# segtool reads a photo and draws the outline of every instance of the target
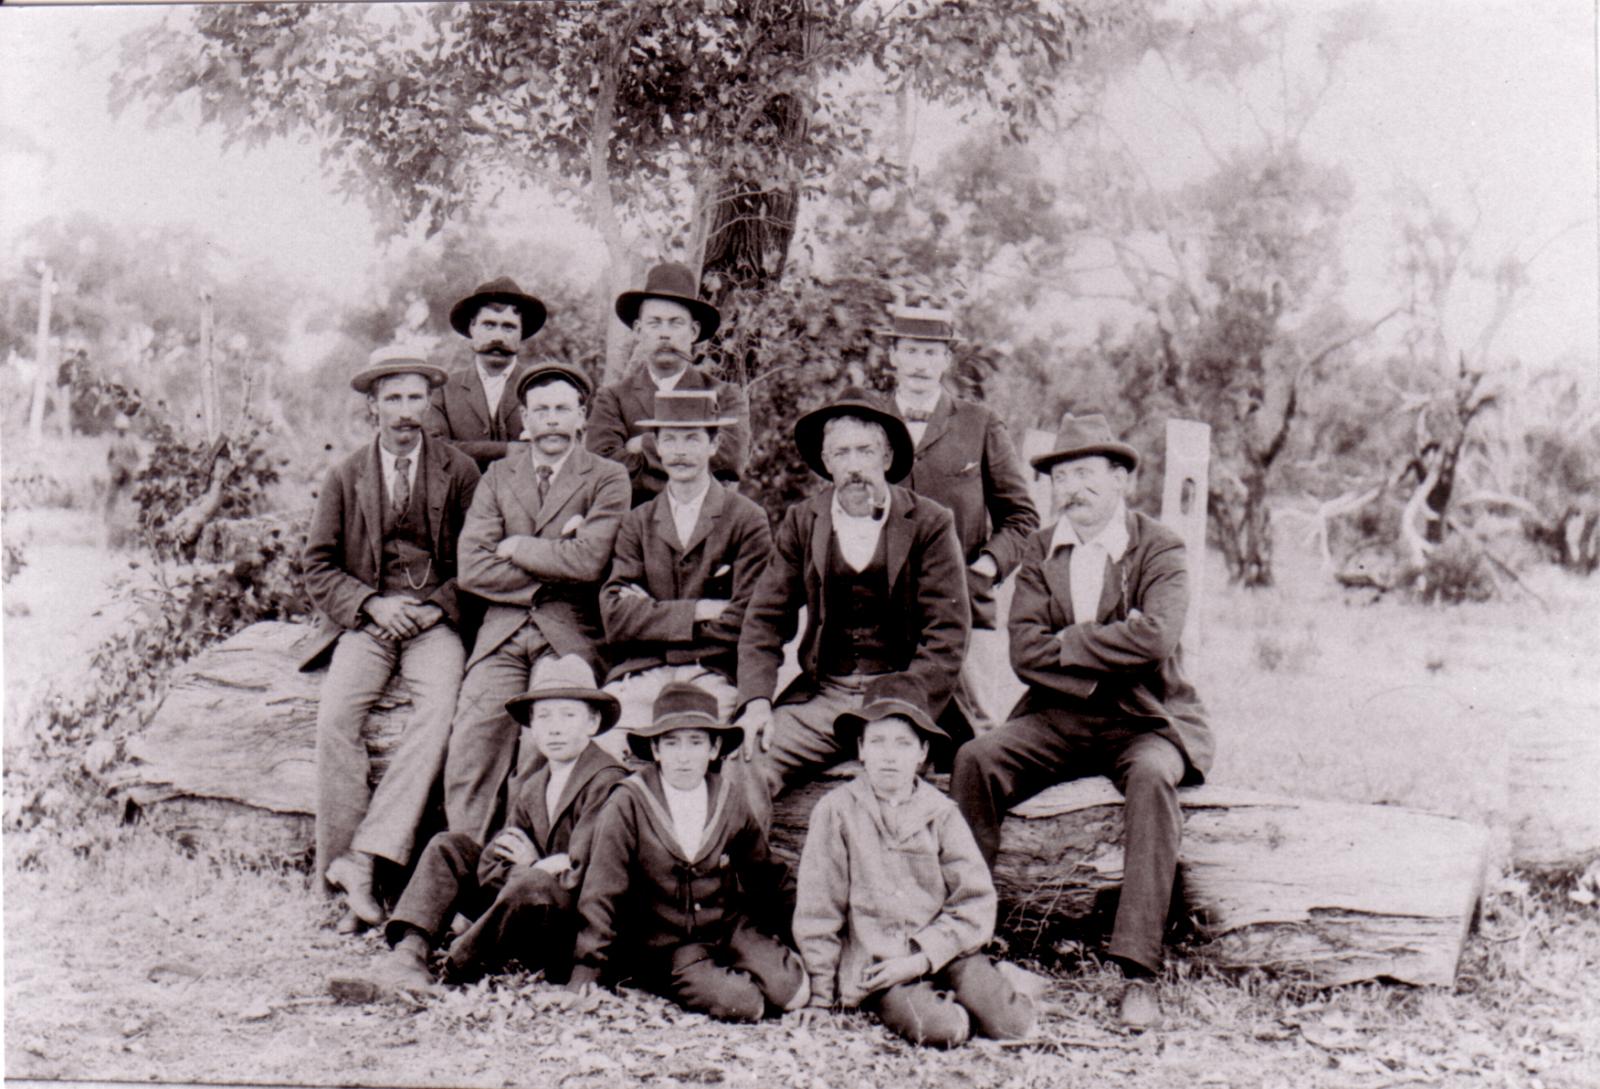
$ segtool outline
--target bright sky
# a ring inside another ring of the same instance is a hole
[[[1306,138],[1311,155],[1343,164],[1355,182],[1358,198],[1347,236],[1348,304],[1357,312],[1380,312],[1393,296],[1391,193],[1402,183],[1418,184],[1463,218],[1470,186],[1482,211],[1480,259],[1489,263],[1511,248],[1525,256],[1550,239],[1533,267],[1529,300],[1502,334],[1501,347],[1528,360],[1593,361],[1600,338],[1600,275],[1597,264],[1595,11],[1589,0],[1510,4],[1479,0],[1394,0],[1378,8],[1386,32],[1380,42],[1358,48]],[[267,254],[285,273],[336,300],[359,295],[377,255],[366,209],[334,199],[311,146],[283,143],[258,152],[220,152],[220,133],[183,126],[150,130],[135,110],[115,120],[106,108],[106,91],[123,33],[163,16],[160,8],[0,8],[0,238],[9,249],[27,226],[47,215],[82,209],[125,224],[195,223],[243,258]],[[1116,97],[1117,120],[1148,158],[1178,179],[1203,168],[1205,162],[1170,111],[1172,93],[1148,64]],[[1247,119],[1198,95],[1191,98],[1208,130],[1248,136]],[[544,219],[540,231],[580,253],[597,253],[582,225]],[[941,135],[926,118],[918,158],[936,155]],[[1296,13],[1321,10],[1323,5],[1296,4]],[[577,270],[587,281],[599,268]]]

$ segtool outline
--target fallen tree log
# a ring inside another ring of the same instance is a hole
[[[1486,831],[1455,819],[1394,807],[1299,801],[1212,786],[1180,791],[1186,819],[1181,869],[1182,892],[1204,939],[1193,955],[1225,969],[1262,968],[1324,986],[1380,977],[1421,984],[1449,985],[1480,894],[1489,844]],[[127,745],[134,762],[115,773],[114,785],[152,825],[213,856],[278,864],[306,857],[311,839],[316,694],[321,674],[299,674],[294,667],[302,625],[262,622],[183,666],[150,724]],[[1121,882],[1121,796],[1102,778],[1055,786],[1016,809],[1005,823],[996,877],[1002,900],[1002,930],[1016,950],[1029,951],[1041,936],[1090,927]],[[773,849],[790,860],[797,856],[812,805],[837,779],[809,784],[780,799],[774,817]],[[410,697],[396,680],[366,727],[376,779],[400,729]]]

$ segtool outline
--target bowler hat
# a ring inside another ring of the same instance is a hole
[[[896,483],[909,474],[914,461],[915,445],[905,424],[898,416],[885,410],[874,396],[861,388],[853,386],[845,389],[836,400],[802,416],[794,425],[794,439],[804,461],[817,473],[826,479],[833,479],[822,459],[822,439],[825,426],[830,419],[842,416],[851,416],[880,424],[887,434],[892,456],[886,475],[887,482]]]
[[[689,268],[681,263],[669,262],[655,266],[648,272],[644,289],[627,291],[618,296],[615,303],[615,312],[622,322],[631,327],[637,319],[641,305],[646,299],[657,298],[678,303],[688,308],[699,326],[696,342],[710,338],[720,325],[720,314],[714,306],[699,297],[697,280]]]
[[[462,336],[470,336],[470,325],[483,305],[510,305],[518,311],[521,321],[521,339],[526,340],[539,330],[546,320],[546,308],[539,298],[524,293],[514,281],[507,277],[499,277],[480,286],[470,295],[457,302],[450,311],[449,320],[452,327]]]
[[[632,752],[642,760],[654,760],[649,741],[678,729],[702,729],[724,742],[719,749],[719,758],[728,756],[742,743],[744,732],[741,727],[726,725],[722,722],[715,697],[703,688],[690,682],[671,682],[662,688],[654,701],[651,722],[627,730],[627,741]]]
[[[373,351],[351,379],[351,387],[359,393],[370,393],[373,386],[379,379],[398,374],[418,374],[424,377],[431,387],[441,386],[448,377],[444,369],[428,361],[423,353],[415,347],[403,345],[390,345]]]
[[[877,329],[878,334],[891,338],[904,338],[950,342],[956,339],[953,312],[944,308],[903,306],[891,308],[889,326]]]
[[[1139,465],[1139,454],[1135,448],[1116,439],[1112,433],[1104,416],[1097,413],[1074,417],[1069,413],[1064,415],[1059,427],[1054,447],[1051,451],[1030,459],[1035,471],[1046,473],[1057,463],[1089,456],[1098,455],[1120,463],[1131,471]]]
[[[952,741],[950,735],[932,720],[925,707],[925,700],[919,689],[902,675],[891,674],[875,683],[870,696],[859,710],[841,712],[834,721],[835,736],[840,745],[848,749],[854,748],[867,723],[893,717],[904,719],[925,740],[932,744]]]
[[[597,733],[610,729],[617,721],[621,712],[619,701],[615,697],[596,688],[593,670],[581,656],[573,654],[542,658],[536,665],[528,691],[505,702],[506,711],[519,723],[528,724],[534,703],[542,700],[557,699],[573,699],[587,702],[600,712],[601,720]]]
[[[637,421],[636,427],[652,427],[715,428],[734,425],[738,420],[730,417],[718,417],[717,412],[718,395],[715,390],[664,390],[655,393],[653,417]]]
[[[592,386],[588,377],[580,370],[570,365],[551,361],[534,365],[517,380],[514,392],[518,403],[523,401],[527,389],[537,380],[553,376],[557,376],[577,387],[582,395],[583,400],[587,401],[592,392]]]

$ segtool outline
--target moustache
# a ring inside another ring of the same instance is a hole
[[[670,459],[664,462],[665,466],[670,467],[693,467],[695,462],[685,459]]]
[[[496,341],[490,343],[479,350],[479,354],[489,354],[507,356],[515,354],[514,348],[508,344]]]

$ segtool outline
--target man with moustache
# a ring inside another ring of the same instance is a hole
[[[935,718],[945,709],[960,667],[971,625],[962,560],[950,510],[893,483],[905,478],[914,456],[906,425],[861,388],[848,388],[837,400],[802,417],[794,428],[795,442],[807,465],[833,485],[789,509],[776,534],[772,558],[750,601],[739,642],[737,723],[745,732],[743,752],[770,799],[808,775],[854,755],[841,749],[833,732],[836,718],[873,700],[890,677],[921,692]],[[807,625],[799,646],[800,675],[773,701],[784,644],[796,632],[800,607],[807,609]]]
[[[319,696],[317,736],[316,866],[328,884],[344,891],[348,911],[340,929],[380,922],[383,912],[372,890],[375,861],[381,858],[402,867],[409,862],[416,832],[443,761],[463,668],[464,650],[458,631],[456,544],[480,476],[470,457],[423,434],[430,389],[445,381],[445,372],[408,348],[398,346],[376,350],[350,382],[377,414],[378,436],[337,464],[319,494],[304,553],[305,588],[321,616],[300,669],[329,668]],[[363,722],[396,671],[410,684],[414,715],[375,794],[368,791],[369,758],[361,734]]]
[[[709,467],[716,479],[737,482],[747,463],[750,437],[749,408],[744,392],[737,385],[712,378],[693,365],[695,345],[712,337],[721,322],[718,310],[698,296],[695,277],[685,265],[667,262],[650,269],[644,289],[621,293],[615,303],[616,316],[634,332],[632,356],[637,368],[627,378],[599,390],[586,439],[589,450],[623,464],[629,472],[636,507],[660,493],[668,478],[656,447],[656,436],[640,422],[651,416],[656,392],[674,390],[710,390],[716,394],[718,415],[732,421],[717,431],[717,444]]]
[[[1016,568],[1029,536],[1040,522],[1016,450],[1002,421],[984,405],[952,396],[942,385],[950,366],[955,335],[953,314],[947,310],[923,306],[894,308],[889,327],[880,331],[889,338],[888,355],[896,379],[890,407],[905,422],[915,445],[915,459],[904,486],[951,509],[964,560],[974,629],[992,630],[996,623],[995,586]],[[953,699],[973,730],[980,733],[990,728],[989,714],[978,704],[969,656]]]
[[[591,384],[580,371],[560,363],[532,365],[515,386],[529,443],[512,443],[506,456],[490,465],[467,513],[460,541],[460,587],[488,604],[468,662],[445,762],[444,799],[449,831],[470,834],[480,846],[498,819],[504,785],[513,766],[518,731],[505,702],[527,689],[534,665],[546,655],[578,654],[597,670],[600,630],[597,595],[630,494],[625,469],[591,453],[579,443]]]
[[[600,605],[611,669],[604,690],[621,701],[621,734],[650,722],[655,699],[664,686],[675,681],[693,683],[716,699],[721,721],[730,719],[736,696],[734,685],[739,635],[747,604],[771,552],[771,533],[764,511],[729,485],[713,480],[710,469],[719,430],[734,421],[716,414],[717,396],[712,390],[670,390],[654,394],[655,412],[638,425],[652,429],[667,481],[664,491],[626,515],[616,542],[610,576],[601,593]],[[608,742],[616,755],[622,755],[624,741]]]
[[[1203,781],[1215,746],[1198,695],[1183,675],[1179,643],[1189,602],[1184,541],[1177,533],[1145,515],[1126,511],[1124,497],[1140,457],[1134,448],[1114,439],[1103,415],[1065,416],[1053,451],[1032,460],[1036,470],[1050,473],[1056,521],[1033,537],[1018,577],[1009,619],[1012,664],[1029,689],[1005,725],[963,746],[957,753],[950,788],[992,870],[999,847],[1001,822],[1007,809],[1058,782],[1094,774],[1106,774],[1124,795],[1124,875],[1108,954],[1127,977],[1120,1003],[1120,1020],[1131,1029],[1151,1028],[1161,1019],[1153,978],[1159,971],[1182,831],[1176,787]]]
[[[485,284],[453,306],[449,316],[451,327],[471,342],[474,364],[457,370],[435,393],[428,423],[430,432],[474,458],[481,471],[506,454],[509,443],[518,440],[522,432],[522,410],[514,389],[526,366],[516,363],[520,345],[542,328],[547,312],[540,299],[523,293],[514,281],[503,276]]]

